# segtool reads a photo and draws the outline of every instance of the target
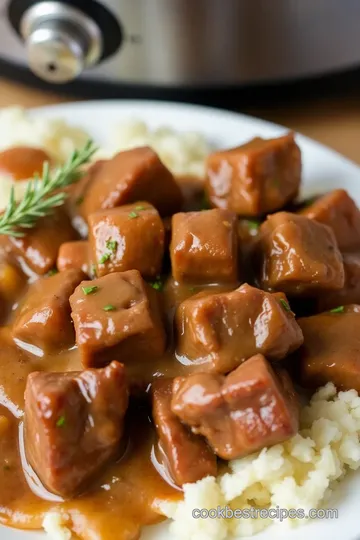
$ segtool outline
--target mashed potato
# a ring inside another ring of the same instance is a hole
[[[355,390],[337,393],[334,385],[330,383],[316,391],[309,404],[301,410],[301,432],[288,441],[243,458],[229,462],[230,471],[217,478],[208,477],[194,484],[184,485],[184,501],[177,503],[161,502],[158,509],[174,521],[169,525],[173,540],[221,540],[227,538],[239,538],[254,534],[274,523],[269,519],[192,519],[192,509],[213,508],[228,506],[233,509],[243,509],[251,507],[274,508],[302,508],[306,511],[325,505],[337,481],[343,477],[348,469],[357,469],[360,465],[360,398]],[[291,525],[306,523],[306,520],[291,521],[286,519],[282,524]]]
[[[209,147],[205,139],[202,135],[193,132],[179,133],[169,127],[162,127],[151,131],[144,122],[136,119],[130,119],[110,127],[108,142],[94,155],[95,159],[112,157],[118,151],[146,145],[151,146],[159,155],[168,168],[176,175],[193,175],[202,176],[204,172],[204,160],[209,151]],[[40,148],[46,151],[55,163],[63,163],[76,148],[81,148],[89,138],[89,134],[80,128],[72,126],[61,119],[52,120],[30,116],[25,109],[13,107],[0,110],[0,151],[13,146],[27,146]],[[0,174],[0,208],[4,208],[9,197],[11,188],[14,184],[16,199],[21,199],[25,192],[28,180],[13,182],[12,178],[4,174]]]

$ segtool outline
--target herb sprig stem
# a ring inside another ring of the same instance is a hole
[[[21,201],[17,202],[15,198],[15,193],[14,186],[12,186],[8,203],[5,211],[0,217],[0,235],[6,235],[16,237],[23,237],[26,233],[23,229],[30,229],[34,227],[38,219],[51,214],[52,209],[63,205],[67,197],[67,193],[63,191],[56,192],[63,189],[79,180],[82,175],[81,166],[89,162],[91,158],[97,149],[93,142],[89,140],[82,149],[74,151],[65,164],[51,174],[49,162],[44,163],[41,179],[37,174],[28,184],[26,191]]]

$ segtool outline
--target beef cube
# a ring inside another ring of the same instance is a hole
[[[166,379],[159,379],[154,382],[152,387],[153,407],[153,417],[159,440],[160,451],[166,456],[164,460],[169,469],[170,474],[177,485],[181,486],[186,483],[190,483],[195,482],[207,476],[216,476],[217,470],[216,457],[203,438],[193,434],[189,428],[183,425],[177,417],[171,410],[172,386],[172,380]]]
[[[60,272],[70,269],[78,269],[89,276],[92,275],[90,260],[90,247],[88,241],[79,241],[67,242],[61,245],[58,255],[57,263],[57,267]]]
[[[214,371],[220,373],[228,373],[244,361],[257,353],[261,353],[273,360],[281,360],[300,346],[303,341],[302,333],[285,298],[280,298],[245,284],[234,291],[207,295],[200,293],[188,299],[181,304],[176,312],[175,319],[177,331],[177,341],[176,352],[178,356],[185,358],[203,371]]]
[[[267,290],[280,290],[291,295],[315,295],[324,290],[334,290],[341,289],[344,285],[344,270],[341,253],[338,248],[333,232],[328,226],[321,224],[306,217],[284,212],[270,215],[262,225],[256,250],[260,268],[259,280],[261,287]]]
[[[74,230],[71,226],[69,218],[61,208],[57,208],[52,215],[40,219],[35,227],[26,231],[26,236],[19,238],[10,237],[14,251],[23,258],[28,266],[35,272],[40,275],[46,274],[47,272],[55,267],[59,249],[62,243],[76,239],[76,235]]]
[[[128,392],[123,365],[115,361],[105,368],[97,370],[90,369],[85,371],[61,373],[49,372],[33,372],[28,376],[25,394],[25,447],[27,459],[47,489],[51,492],[66,498],[72,497],[82,491],[98,472],[112,459],[116,459],[121,449],[120,443],[123,433],[124,418],[128,404]]]
[[[279,138],[266,140],[258,137],[244,145],[233,149],[216,151],[208,156],[206,167],[207,174],[206,185],[207,194],[211,203],[220,208],[227,208],[245,216],[257,216],[278,210],[297,196],[301,178],[301,157],[300,150],[294,139],[294,135],[290,133]]]
[[[74,330],[71,319],[69,298],[77,286],[85,276],[81,271],[73,269],[59,273],[47,278],[40,279],[31,285],[27,294],[16,314],[13,326],[13,335],[15,339],[34,345],[45,351],[71,346],[74,342]]]
[[[163,223],[156,209],[151,205],[145,202],[140,202],[135,204],[127,205],[109,210],[96,212],[89,216],[89,235],[92,257],[95,263],[97,275],[100,277],[109,273],[136,269],[145,277],[154,279],[161,271],[162,261],[164,253],[164,239],[165,235]]]
[[[97,367],[108,364],[110,358],[118,358],[125,363],[134,361],[138,362],[156,358],[164,353],[166,343],[164,330],[156,291],[146,284],[137,270],[131,270],[126,272],[110,274],[92,281],[84,281],[79,285],[70,299],[72,311],[71,315],[74,322],[76,334],[76,340],[84,367]]]
[[[194,373],[186,377],[178,377],[174,380],[171,407],[173,412],[184,423],[191,427],[193,433],[203,435],[218,456],[227,460],[239,458],[268,446],[280,443],[294,435],[298,431],[299,419],[298,401],[290,379],[284,371],[278,378],[268,362],[260,353],[248,360],[227,376],[208,373]]]
[[[180,210],[182,203],[182,196],[181,191],[170,172],[160,160],[156,153],[150,147],[143,147],[121,152],[109,160],[104,162],[97,170],[84,195],[84,200],[81,209],[83,215],[88,216],[98,210],[114,208],[126,204],[144,200],[152,204],[163,216],[170,215]]]
[[[308,317],[300,318],[298,322],[304,333],[304,345],[299,350],[301,383],[306,387],[316,388],[329,382],[333,382],[339,390],[345,390],[354,389],[360,393],[360,334],[359,330],[360,320],[360,305],[351,305],[347,306],[339,306],[334,311]]]
[[[351,304],[360,304],[360,253],[343,253],[343,260],[345,275],[345,279],[344,288],[337,290],[329,291],[325,294],[320,294],[316,301],[317,312],[321,312],[326,311],[339,306]]]
[[[170,250],[173,276],[175,280],[199,283],[229,282],[236,283],[238,270],[237,257],[237,241],[236,218],[235,213],[223,210],[216,209],[204,211],[185,213],[179,213],[173,216],[172,223],[172,238]]]
[[[354,201],[344,189],[337,189],[319,198],[312,204],[304,208],[301,212],[301,214],[331,227],[334,233],[338,246],[341,251],[354,251],[360,249],[360,211],[357,207]]]

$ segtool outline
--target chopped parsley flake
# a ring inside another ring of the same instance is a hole
[[[344,311],[344,306],[339,306],[330,310],[330,313],[343,313]]]
[[[254,220],[247,220],[247,225],[250,230],[256,230],[260,227],[261,223],[260,221]]]
[[[59,271],[55,268],[54,268],[50,270],[49,270],[47,274],[48,277],[50,277],[57,274],[58,272]]]
[[[87,295],[92,294],[98,290],[98,287],[96,286],[90,286],[88,287],[82,287],[82,289],[85,295]]]
[[[285,311],[290,312],[291,312],[291,309],[289,305],[284,299],[280,299],[280,302],[282,306],[285,310]]]
[[[111,240],[111,239],[106,242],[106,246],[111,252],[115,253],[117,249],[118,243],[116,240]]]
[[[78,206],[82,204],[84,200],[84,197],[83,196],[79,196],[76,200],[76,205],[78,205]]]
[[[65,424],[65,416],[60,416],[57,421],[56,424],[57,427],[63,427]]]
[[[90,268],[90,272],[92,276],[92,277],[96,277],[97,275],[96,266],[95,264],[91,264]]]
[[[134,211],[131,211],[128,216],[129,216],[130,219],[133,219],[138,217],[138,213]]]
[[[108,304],[109,305],[105,305],[103,308],[103,310],[107,312],[111,311],[115,311],[115,309],[116,309],[114,305]]]
[[[145,210],[145,207],[141,205],[137,205],[139,206],[135,206],[135,210],[140,211]]]
[[[106,262],[110,259],[111,255],[110,253],[105,253],[100,257],[99,262],[100,264],[104,264]]]
[[[151,287],[155,289],[156,290],[160,291],[162,290],[164,285],[160,277],[158,277],[155,281],[150,283]]]

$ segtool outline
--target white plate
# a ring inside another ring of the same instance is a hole
[[[238,145],[255,136],[272,137],[281,135],[285,128],[243,115],[197,106],[180,104],[142,101],[110,101],[108,102],[86,102],[47,107],[35,110],[33,114],[46,118],[55,118],[62,117],[70,123],[80,126],[87,130],[98,143],[105,144],[108,128],[126,118],[141,118],[152,127],[167,125],[181,131],[201,131],[214,146],[227,147]],[[274,525],[253,538],[257,540],[276,540],[282,538],[289,540],[303,540],[304,538],[320,540],[358,540],[360,536],[359,508],[360,504],[360,473],[351,475],[340,485],[328,507],[338,508],[338,520],[316,521],[294,530]],[[360,206],[360,168],[340,155],[305,137],[299,135],[297,139],[301,147],[303,159],[303,194],[309,195],[340,187],[348,190]],[[32,533],[0,527],[0,540],[44,540],[43,533]],[[142,540],[172,540],[165,523],[159,526],[147,527],[142,536]]]

